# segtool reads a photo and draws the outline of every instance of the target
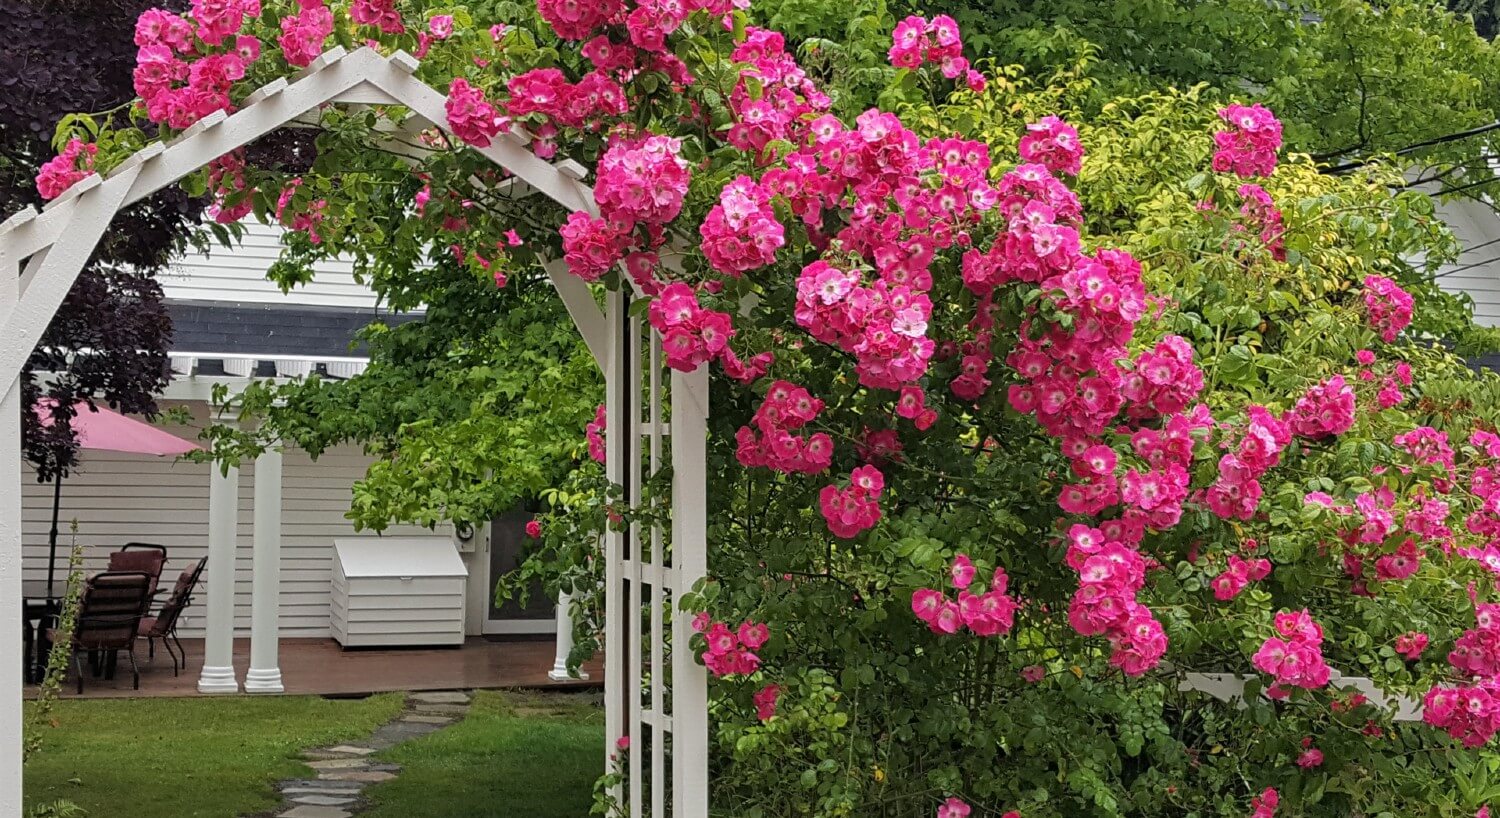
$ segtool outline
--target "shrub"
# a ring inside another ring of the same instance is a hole
[[[1375,164],[1342,177],[1323,174],[1307,156],[1280,156],[1281,124],[1264,107],[1207,103],[1195,90],[1126,97],[1084,115],[1091,80],[1076,72],[1034,83],[1014,70],[968,64],[953,20],[909,18],[895,27],[890,94],[902,115],[873,109],[846,123],[778,36],[726,2],[569,4],[463,9],[396,23],[392,3],[359,0],[347,12],[306,0],[150,19],[142,63],[168,60],[138,111],[168,135],[308,60],[329,38],[414,48],[425,80],[446,88],[459,138],[481,147],[517,123],[538,155],[576,159],[597,170],[598,214],[567,214],[541,197],[495,196],[502,181],[483,157],[429,133],[415,162],[374,149],[401,111],[328,112],[311,172],[290,181],[225,159],[190,184],[215,190],[221,213],[258,213],[294,230],[293,261],[344,252],[400,303],[413,303],[446,274],[505,286],[545,255],[601,287],[635,286],[671,368],[712,367],[710,578],[681,601],[703,635],[693,642],[713,676],[715,805],[729,815],[1194,815],[1469,815],[1492,798],[1483,746],[1499,726],[1495,608],[1496,380],[1472,373],[1442,343],[1468,331],[1468,314],[1430,278],[1455,248],[1423,196],[1402,190],[1399,172]],[[603,521],[653,522],[662,508],[604,509],[613,494],[586,473],[564,491],[540,532],[564,551],[564,582],[588,586],[590,541]],[[1247,676],[1244,695],[1222,704],[1182,683],[1190,672]],[[93,162],[107,169],[135,139],[106,129]],[[1388,697],[1426,697],[1425,724],[1396,721]],[[1380,697],[1351,693],[1342,675],[1371,678]]]

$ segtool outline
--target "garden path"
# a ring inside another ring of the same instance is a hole
[[[472,694],[463,690],[408,693],[405,708],[397,719],[379,728],[365,740],[304,751],[303,756],[316,773],[316,778],[285,780],[277,785],[284,803],[270,814],[277,818],[350,818],[362,811],[364,790],[371,785],[394,778],[400,771],[399,765],[373,760],[373,755],[392,746],[429,734],[462,720],[472,701]]]

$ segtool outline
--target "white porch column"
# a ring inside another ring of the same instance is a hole
[[[0,386],[5,391],[0,400],[0,612],[0,700],[0,815],[17,816],[22,815],[22,696],[23,648],[21,634],[22,599],[21,578],[21,512],[20,385],[13,380]]]
[[[573,633],[573,624],[571,614],[571,595],[565,591],[561,591],[556,608],[556,647],[554,664],[548,675],[549,679],[559,682],[574,679],[588,680],[589,675],[581,669],[575,678],[568,673],[567,660],[574,646]]]
[[[206,570],[207,594],[204,664],[198,685],[200,693],[238,693],[239,687],[233,662],[233,640],[235,605],[237,532],[239,496],[239,469],[231,466],[226,473],[216,464],[212,464],[210,477],[208,559]]]
[[[257,458],[254,478],[253,577],[251,660],[245,683],[246,693],[284,693],[279,663],[279,611],[282,508],[282,455],[280,451],[268,449]]]

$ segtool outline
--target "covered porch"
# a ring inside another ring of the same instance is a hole
[[[566,603],[556,606],[537,594],[527,608],[493,605],[494,580],[514,565],[521,521],[506,519],[458,534],[444,527],[435,532],[408,526],[393,527],[384,538],[421,536],[467,572],[461,604],[465,641],[462,647],[341,650],[332,637],[334,541],[359,536],[345,518],[352,482],[363,474],[369,460],[358,452],[330,451],[316,461],[297,450],[271,451],[227,471],[208,464],[87,450],[80,470],[64,484],[62,521],[78,520],[86,574],[103,570],[110,551],[129,541],[161,543],[169,550],[164,583],[198,558],[208,557],[207,568],[182,619],[181,634],[190,656],[189,667],[173,678],[170,660],[159,648],[156,667],[143,667],[140,695],[186,695],[192,693],[292,693],[341,694],[401,690],[542,685],[567,676],[563,661],[571,647]],[[360,365],[363,361],[295,360],[270,355],[172,355],[178,377],[163,396],[164,404],[186,408],[196,425],[213,422],[207,394],[216,387],[234,392],[253,380],[255,370],[284,377],[283,369]],[[26,481],[23,575],[34,587],[46,578],[50,487]],[[85,679],[86,696],[133,694],[129,672],[122,680]],[[393,607],[365,615],[392,621],[413,618]],[[63,534],[59,558],[60,580],[66,572],[66,549],[73,537]],[[163,431],[191,435],[191,431],[163,422]],[[144,640],[136,655],[145,660]]]
[[[580,689],[602,685],[602,662],[597,659],[581,668],[589,679],[569,679],[550,672],[556,660],[553,639],[491,639],[470,636],[462,647],[342,650],[331,638],[294,638],[281,640],[279,658],[285,694],[352,696],[378,692],[502,688]],[[140,691],[133,690],[129,671],[118,672],[114,679],[88,678],[82,698],[202,696],[197,685],[203,668],[204,640],[183,639],[188,656],[187,668],[174,677],[170,660],[159,646],[155,662],[146,659],[144,643],[140,649],[142,680]],[[241,684],[250,660],[250,640],[236,639],[231,653]],[[71,683],[62,689],[64,698],[78,698]]]

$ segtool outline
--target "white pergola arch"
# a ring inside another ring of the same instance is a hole
[[[692,373],[663,370],[658,336],[630,311],[631,291],[610,292],[601,311],[588,286],[555,261],[543,265],[589,350],[606,375],[609,478],[624,489],[624,503],[637,504],[646,478],[669,463],[672,469],[671,532],[639,526],[606,534],[606,749],[612,753],[622,737],[629,737],[627,782],[616,795],[632,817],[706,818],[708,797],[707,675],[687,647],[691,632],[685,617],[671,615],[678,594],[706,575],[706,434],[708,386],[706,367]],[[0,223],[0,524],[0,756],[0,818],[21,815],[21,472],[19,376],[30,354],[117,212],[194,172],[219,157],[329,105],[397,105],[410,110],[415,121],[450,132],[443,95],[414,76],[419,61],[402,51],[387,57],[368,47],[350,53],[335,47],[294,77],[273,81],[249,95],[238,112],[210,114],[167,144],[152,143],[104,176],[89,175],[39,212],[29,208]],[[584,168],[568,160],[553,166],[528,150],[529,136],[519,128],[478,151],[514,176],[514,180],[574,211],[598,212]],[[263,555],[259,533],[253,570],[276,582],[275,548]],[[209,628],[232,614],[232,608],[210,602]],[[255,624],[272,631],[267,641],[275,651],[274,620],[256,611]]]

